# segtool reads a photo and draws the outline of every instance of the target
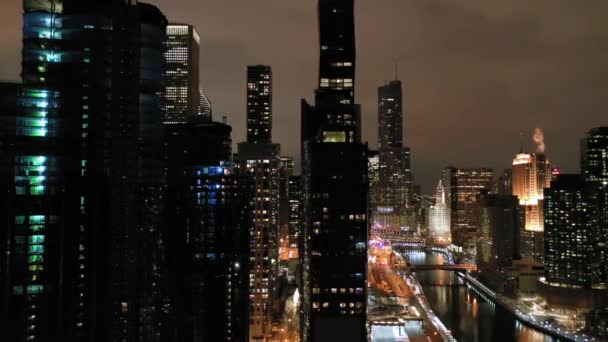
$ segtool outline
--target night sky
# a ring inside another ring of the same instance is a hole
[[[412,149],[414,177],[426,193],[433,192],[440,169],[449,164],[461,167],[491,167],[498,170],[509,166],[514,153],[519,150],[520,132],[526,133],[526,148],[533,149],[531,135],[535,126],[545,129],[548,156],[566,172],[578,172],[578,140],[588,128],[608,124],[608,0],[533,0],[491,1],[483,0],[357,0],[357,102],[363,105],[363,137],[375,148],[377,141],[377,86],[395,77],[394,60],[399,59],[399,77],[405,84],[405,141]],[[245,138],[245,72],[247,64],[271,64],[274,75],[274,141],[282,144],[284,154],[299,156],[300,98],[312,99],[317,77],[318,54],[316,0],[153,0],[171,21],[195,24],[201,36],[201,82],[213,105],[215,120],[226,114],[234,129],[233,140],[237,143]],[[18,80],[20,67],[21,0],[3,0],[2,4],[0,46],[0,80]]]

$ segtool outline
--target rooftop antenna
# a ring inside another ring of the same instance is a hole
[[[395,80],[399,80],[399,60],[397,59],[394,60],[395,68]]]

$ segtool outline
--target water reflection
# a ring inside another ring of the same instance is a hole
[[[426,296],[432,308],[438,316],[451,331],[458,341],[467,342],[513,341],[528,342],[554,342],[558,340],[528,327],[517,321],[510,313],[491,302],[487,301],[465,286],[463,282],[454,272],[446,271],[425,271],[418,272],[417,276],[424,290]],[[407,253],[412,264],[441,264],[445,261],[441,254],[412,251]]]

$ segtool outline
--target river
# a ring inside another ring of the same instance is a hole
[[[468,289],[460,278],[453,271],[421,271],[416,274],[421,284],[430,306],[459,342],[494,342],[509,341],[532,342],[557,342],[558,340],[550,336],[526,326],[518,321],[508,312],[501,307],[487,301],[473,291]],[[411,251],[407,253],[412,264],[441,264],[445,261],[443,254],[417,251]]]

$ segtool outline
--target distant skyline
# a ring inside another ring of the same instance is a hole
[[[415,182],[422,185],[424,193],[433,193],[442,167],[449,165],[464,167],[492,167],[496,172],[508,167],[520,144],[520,132],[524,133],[524,148],[534,151],[532,136],[535,127],[544,128],[548,156],[565,172],[578,172],[580,139],[589,128],[608,124],[608,26],[605,22],[608,2],[601,0],[584,1],[552,0],[493,2],[478,0],[459,2],[436,0],[357,0],[357,73],[356,100],[363,105],[363,138],[374,149],[377,145],[377,87],[395,78],[395,60],[399,58],[399,76],[404,85],[405,145],[412,147],[412,163]],[[201,37],[201,85],[213,104],[215,121],[226,115],[234,129],[233,142],[245,141],[246,109],[246,66],[250,64],[267,64],[273,67],[273,101],[274,141],[282,144],[282,153],[299,158],[300,98],[312,99],[318,73],[316,1],[250,0],[155,0],[149,2],[159,6],[171,22],[189,23],[196,27]],[[19,80],[22,1],[11,1],[3,6],[0,42],[0,80],[11,81]]]

